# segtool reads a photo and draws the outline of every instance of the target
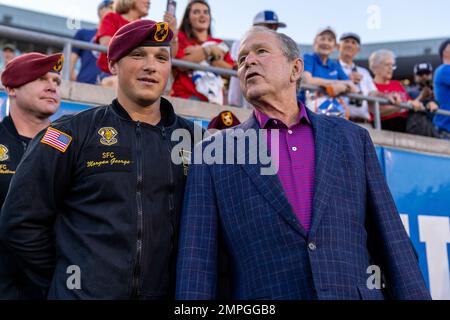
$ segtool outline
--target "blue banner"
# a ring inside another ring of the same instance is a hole
[[[383,164],[387,181],[406,229],[419,255],[420,266],[427,284],[434,299],[450,299],[449,247],[450,243],[450,157],[442,157],[388,148],[378,148],[383,150],[381,159]]]

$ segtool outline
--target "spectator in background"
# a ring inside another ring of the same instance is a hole
[[[90,50],[86,50],[78,48],[73,48],[70,63],[70,70],[71,80],[84,83],[95,84],[99,82],[98,77],[101,71],[96,65],[98,54]],[[76,40],[88,42],[94,42],[95,36],[97,32],[97,29],[81,29],[75,34],[74,39]],[[106,14],[112,12],[113,6],[113,1],[109,0],[103,0],[98,6],[97,12],[100,22]],[[78,75],[75,74],[75,66],[79,58],[82,61]]]
[[[377,89],[368,70],[355,64],[353,59],[361,52],[361,40],[358,34],[352,33],[345,33],[340,37],[339,50],[339,61],[342,68],[345,73],[355,85],[359,89],[359,93],[366,95],[377,95]],[[370,122],[371,118],[367,101],[351,101],[348,106],[350,111],[350,120],[362,123]]]
[[[6,66],[10,61],[16,57],[16,47],[12,44],[6,44],[3,46],[2,53],[2,58],[3,64],[1,68],[0,67],[0,72],[1,74],[6,67]]]
[[[414,66],[414,85],[405,87],[408,93],[412,99],[416,99],[421,102],[425,106],[426,110],[415,113],[410,113],[406,131],[412,134],[416,134],[433,137],[440,137],[435,127],[432,122],[434,118],[434,114],[439,108],[439,107],[434,98],[433,85],[433,68],[431,64],[426,62],[419,63]]]
[[[439,49],[440,57],[442,61],[442,65],[437,68],[435,73],[434,82],[434,88],[435,96],[439,105],[441,109],[445,110],[450,111],[450,38],[442,43]],[[450,139],[450,117],[442,115],[436,115],[434,119],[434,123],[439,131],[440,136],[441,138]]]
[[[12,60],[5,69],[1,77],[1,82],[5,88],[10,104],[10,113],[0,124],[0,208],[2,207],[8,191],[10,183],[23,156],[33,138],[50,124],[50,117],[56,113],[60,105],[61,99],[61,77],[60,73],[63,65],[63,54],[56,54],[49,56],[33,52],[22,55]],[[6,247],[1,242],[0,247],[0,300],[12,300],[45,299],[44,293],[36,286],[32,282]]]
[[[193,0],[188,5],[185,11],[179,30],[179,49],[176,58],[195,63],[202,63],[207,61],[209,65],[216,67],[228,69],[233,69],[234,63],[223,40],[212,37],[211,28],[211,12],[209,4],[202,0]],[[194,71],[177,68],[176,71],[172,88],[172,96],[189,99],[203,101],[217,102],[217,100],[211,101],[213,97],[220,100],[221,78],[216,76],[211,83],[211,97],[199,92],[199,85],[194,83],[195,77],[193,77]],[[213,73],[210,77],[214,77]]]
[[[274,11],[267,10],[260,12],[254,17],[253,22],[253,26],[262,26],[270,29],[276,31],[280,28],[285,28],[286,24],[279,21],[277,14]],[[247,108],[251,108],[250,104],[245,100],[242,94],[240,87],[239,79],[236,77],[232,77],[230,81],[228,96],[228,103],[231,105]],[[237,61],[238,54],[240,46],[240,40],[236,40],[233,44],[230,51],[231,56],[234,61]]]
[[[423,104],[418,100],[413,100],[408,94],[405,89],[399,81],[392,80],[394,71],[396,70],[396,58],[393,52],[386,50],[379,50],[371,54],[369,61],[369,67],[375,76],[374,81],[376,86],[379,91],[387,95],[393,105],[382,105],[380,108],[382,129],[385,130],[401,132],[406,132],[409,109],[402,109],[394,105],[404,102],[411,102],[415,112],[418,111],[424,110]]]
[[[414,77],[414,84],[406,87],[408,94],[414,99],[418,98],[422,98],[422,100],[434,100],[433,83],[432,85],[433,77],[433,68],[431,64],[427,62],[423,62],[415,65],[413,69]]]
[[[304,82],[308,84],[324,87],[331,87],[332,91],[337,95],[343,93],[358,92],[357,88],[343,70],[339,62],[332,60],[330,57],[337,45],[336,39],[337,39],[336,33],[330,26],[319,30],[315,38],[313,44],[314,54],[305,54],[304,57],[305,71],[303,75]]]
[[[147,0],[114,0],[114,12],[111,12],[105,15],[101,21],[94,41],[104,46],[108,46],[114,34],[123,26],[131,22],[142,18],[148,15],[151,1]],[[100,53],[97,64],[101,71],[100,78],[101,84],[106,87],[115,87],[116,83],[116,77],[112,76],[109,69],[106,53]],[[170,13],[166,12],[164,16],[164,21],[169,23],[169,27],[176,33],[176,18]],[[172,42],[172,52],[176,51],[177,42],[176,40]]]

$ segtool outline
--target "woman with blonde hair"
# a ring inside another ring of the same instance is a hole
[[[142,18],[148,15],[149,9],[151,4],[150,0],[114,0],[114,12],[111,12],[104,16],[100,24],[94,41],[104,46],[108,46],[111,39],[117,31],[123,26],[131,22]],[[100,53],[97,63],[102,72],[99,79],[102,85],[106,87],[115,87],[115,77],[112,76],[109,70],[106,53]],[[164,16],[164,21],[168,23],[171,29],[176,33],[176,18],[170,13],[166,12]],[[175,41],[171,49],[174,50]]]

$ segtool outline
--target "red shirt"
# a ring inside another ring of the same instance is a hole
[[[376,86],[378,90],[379,91],[386,94],[391,93],[399,93],[403,102],[406,102],[412,100],[412,99],[406,91],[405,89],[399,81],[393,80],[387,84],[383,84],[375,83]],[[381,117],[381,120],[386,120],[398,117],[402,117],[407,118],[408,112],[410,112],[406,109],[402,109],[400,112],[389,115],[390,116]]]
[[[113,12],[106,14],[100,23],[97,33],[95,37],[94,42],[99,43],[100,38],[107,36],[108,37],[113,37],[116,32],[123,26],[131,22],[126,20],[120,14]],[[99,57],[97,61],[97,65],[103,72],[110,73],[108,65],[107,56],[105,53],[100,53]]]
[[[195,88],[195,86],[192,80],[192,70],[184,71],[177,69],[175,76],[171,95],[175,97],[185,98],[189,98],[193,96],[198,98],[203,101],[208,101],[207,97],[199,93]],[[178,34],[179,44],[179,48],[175,59],[180,59],[184,58],[185,54],[185,49],[190,46],[201,45],[202,43],[195,39],[188,39],[187,35],[183,32],[181,30]],[[228,52],[223,59],[231,66],[235,64]],[[217,43],[222,43],[224,40],[217,39],[209,36],[207,41],[213,41]]]

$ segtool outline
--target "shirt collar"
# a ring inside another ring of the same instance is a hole
[[[345,68],[354,69],[352,68],[356,65],[354,63],[350,64],[345,63],[343,60],[339,60],[340,63],[343,68]]]
[[[257,120],[259,124],[260,128],[267,129],[271,129],[276,127],[279,128],[281,124],[287,127],[282,121],[277,119],[271,118],[264,113],[256,109],[254,109],[254,113]],[[296,121],[294,125],[293,126],[300,124],[303,118],[310,126],[311,124],[310,119],[309,119],[305,106],[301,103],[303,102],[298,102],[299,111],[300,111]],[[274,121],[278,121],[280,125],[278,125],[274,124]]]
[[[3,119],[3,123],[6,128],[10,133],[12,135],[22,141],[27,143],[31,141],[32,139],[27,137],[21,136],[18,132],[16,128],[13,119],[10,117],[12,116],[7,116]]]
[[[327,57],[327,62],[324,64],[322,61],[322,59],[319,54],[315,53],[313,55],[316,60],[316,62],[320,65],[328,67],[330,67],[332,62],[331,61],[330,57]]]

